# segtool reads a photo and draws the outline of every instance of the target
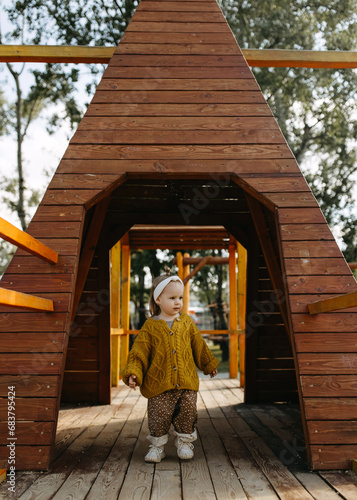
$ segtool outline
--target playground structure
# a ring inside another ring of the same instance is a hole
[[[138,233],[159,241],[157,226],[185,228],[184,237],[172,230],[172,246],[190,249],[190,226],[199,227],[202,240],[208,242],[210,233],[204,228],[223,227],[230,237],[225,241],[233,260],[237,242],[247,251],[246,323],[242,328],[232,307],[231,349],[236,352],[238,327],[246,332],[245,402],[300,401],[309,465],[313,469],[349,468],[357,453],[356,431],[357,399],[355,380],[357,372],[356,282],[330,231],[318,205],[304,179],[215,0],[188,2],[142,0],[109,64],[96,93],[53,178],[27,232],[58,254],[58,263],[48,263],[19,249],[1,281],[1,287],[53,301],[54,312],[28,312],[3,305],[1,316],[1,396],[6,398],[8,386],[16,386],[17,406],[17,465],[19,469],[46,469],[50,466],[60,401],[87,401],[110,404],[111,382],[117,383],[118,372],[128,350],[128,313],[130,248],[143,245]],[[5,430],[0,447],[0,460],[7,458]],[[121,287],[117,281],[120,249],[121,253]],[[326,313],[311,315],[325,307],[333,301]],[[167,231],[161,244],[167,248]],[[7,427],[2,416],[1,430]],[[232,275],[231,287],[238,282]],[[122,306],[119,314],[119,293]]]

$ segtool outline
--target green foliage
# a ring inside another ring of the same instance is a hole
[[[16,250],[15,246],[3,240],[0,240],[0,277],[2,276],[6,269]]]
[[[355,201],[356,171],[357,167],[355,145],[357,126],[357,105],[356,101],[357,75],[356,70],[342,69],[270,68],[253,68],[254,73],[271,108],[294,154],[304,170],[307,179],[331,227],[337,226],[346,247],[345,258],[356,260],[357,219],[354,215],[356,208]],[[313,1],[301,0],[294,2],[286,0],[269,1],[231,0],[220,0],[221,5],[240,46],[244,48],[315,50],[357,50],[357,4],[348,0],[323,0]]]

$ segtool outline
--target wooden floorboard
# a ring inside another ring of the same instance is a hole
[[[208,380],[201,379],[198,401],[198,439],[195,443],[195,459],[183,462],[177,458],[173,432],[165,448],[166,458],[159,464],[147,464],[143,459],[148,449],[146,409],[147,401],[136,391],[131,391],[121,383],[118,388],[112,388],[112,405],[65,405],[61,408],[57,432],[56,446],[52,468],[49,472],[16,472],[16,495],[8,493],[6,482],[0,485],[0,499],[41,500],[57,499],[102,500],[225,500],[229,499],[286,500],[332,500],[357,498],[357,476],[351,471],[332,471],[310,472],[307,467],[300,415],[298,406],[281,404],[249,405],[243,403],[243,392],[235,380],[227,379]]]

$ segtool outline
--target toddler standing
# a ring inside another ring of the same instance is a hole
[[[148,399],[148,422],[150,434],[147,438],[151,444],[144,461],[158,463],[165,457],[164,446],[167,442],[169,429],[172,423],[174,427],[175,441],[178,456],[182,459],[189,459],[193,457],[193,443],[197,438],[196,426],[197,422],[197,394],[199,382],[196,366],[206,374],[214,377],[217,373],[218,360],[213,356],[196,326],[188,314],[181,314],[184,287],[181,279],[177,276],[170,276],[166,274],[154,279],[150,295],[150,312],[152,316],[145,322],[137,337],[129,354],[127,363],[122,373],[122,380],[134,390],[139,385],[142,395]]]

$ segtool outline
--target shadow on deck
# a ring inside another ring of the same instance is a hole
[[[23,500],[69,499],[144,500],[193,500],[274,499],[295,500],[302,499],[335,500],[343,498],[348,500],[357,499],[357,477],[351,472],[340,471],[313,473],[307,469],[299,406],[282,404],[250,405],[243,404],[243,393],[234,380],[226,379],[200,380],[199,405],[199,438],[195,445],[195,459],[185,462],[177,458],[172,435],[165,450],[167,457],[158,465],[144,463],[143,458],[148,448],[146,412],[146,399],[122,384],[113,390],[113,401],[111,406],[64,406],[60,413],[55,458],[51,472],[18,472],[16,479],[16,496],[11,497]],[[0,498],[10,499],[5,483],[0,486]]]

